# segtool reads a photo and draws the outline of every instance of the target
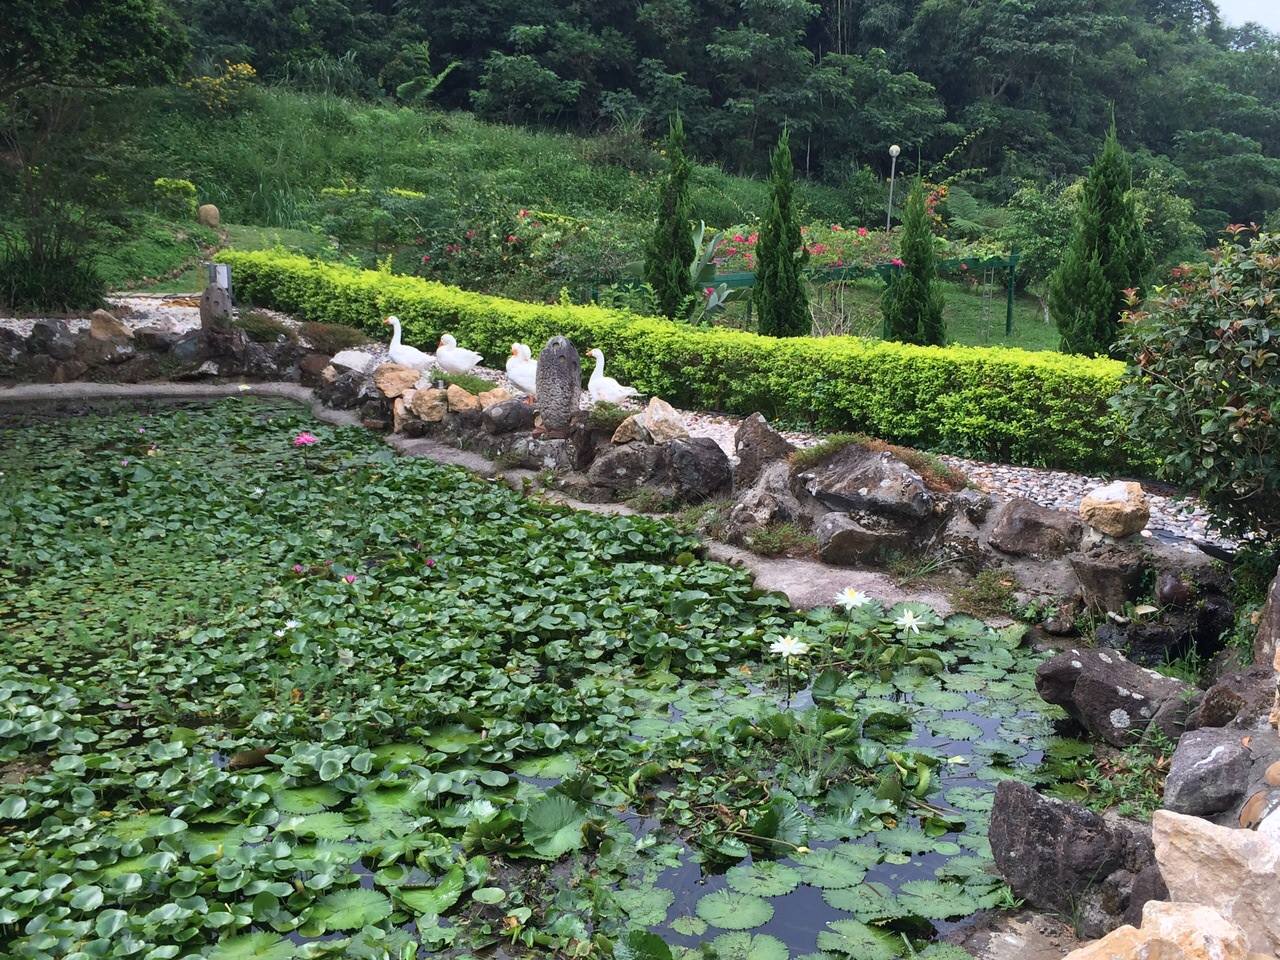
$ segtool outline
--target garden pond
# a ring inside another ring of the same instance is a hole
[[[849,595],[844,606],[795,613],[781,596],[755,591],[747,573],[700,559],[700,543],[659,519],[568,511],[451,467],[396,455],[370,432],[322,425],[296,407],[239,398],[208,404],[97,407],[71,416],[0,417],[0,936],[12,957],[258,958],[566,955],[665,958],[692,950],[728,959],[966,957],[937,937],[979,911],[1011,903],[992,867],[986,832],[996,782],[1040,777],[1045,752],[1070,758],[1081,746],[1053,735],[1058,713],[1038,700],[1020,626],[993,629],[976,619]]]

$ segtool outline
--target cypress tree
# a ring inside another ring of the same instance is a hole
[[[1118,142],[1113,124],[1102,151],[1087,174],[1077,210],[1075,230],[1061,262],[1049,279],[1048,304],[1061,335],[1061,350],[1078,354],[1107,354],[1118,336],[1127,288],[1139,288],[1147,269],[1148,254],[1140,220],[1130,193],[1132,182],[1130,159]]]
[[[811,321],[801,273],[809,255],[804,247],[793,199],[794,183],[788,133],[785,129],[771,157],[771,204],[769,213],[759,233],[756,277],[753,296],[758,315],[758,329],[761,334],[780,337],[806,335],[810,330]]]
[[[922,181],[917,177],[910,190],[904,207],[900,256],[901,264],[891,277],[882,297],[882,308],[888,338],[893,340],[924,345],[944,345],[945,329],[943,317],[944,299],[937,277],[936,257]]]
[[[659,307],[667,317],[675,319],[687,312],[693,290],[693,280],[689,271],[695,255],[691,229],[691,206],[689,195],[690,163],[685,152],[685,138],[681,119],[677,113],[670,123],[667,145],[668,174],[660,193],[654,231],[645,249],[644,275],[647,283],[652,287]]]

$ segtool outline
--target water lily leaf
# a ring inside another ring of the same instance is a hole
[[[969,705],[969,699],[959,692],[934,688],[916,690],[911,697],[915,703],[938,710],[947,711],[965,710]]]
[[[434,916],[442,914],[456,904],[460,897],[465,885],[464,869],[456,864],[447,871],[436,886],[428,888],[406,889],[400,888],[395,891],[396,899],[420,916]]]
[[[946,792],[945,797],[948,803],[960,809],[975,812],[986,812],[992,809],[994,802],[994,792],[973,787],[956,787]]]
[[[745,930],[754,928],[768,922],[773,916],[774,908],[766,899],[729,890],[719,890],[702,897],[695,906],[697,915],[711,925],[725,930]]]
[[[794,868],[775,861],[764,860],[736,866],[727,871],[726,878],[729,886],[738,892],[765,897],[773,897],[785,895],[792,892],[801,883],[801,874]]]
[[[281,812],[291,814],[309,814],[326,810],[337,805],[342,801],[343,793],[329,786],[314,786],[288,789],[276,794],[275,805]]]
[[[232,937],[217,944],[208,955],[208,960],[291,960],[296,954],[296,947],[294,943],[274,933],[262,932],[255,932]]]
[[[672,950],[658,935],[642,930],[634,930],[615,948],[618,960],[672,960]]]
[[[701,937],[708,928],[708,924],[699,917],[686,915],[677,918],[671,922],[670,926],[673,931],[684,936],[695,937]]]
[[[868,923],[897,919],[909,914],[893,895],[889,887],[881,883],[862,883],[857,886],[839,889],[823,890],[823,899],[832,907],[852,913],[856,919]]]
[[[753,935],[743,931],[722,934],[713,939],[710,945],[718,960],[788,960],[789,950],[783,941],[773,936],[765,934]]]
[[[948,881],[924,880],[915,880],[903,883],[898,892],[898,902],[912,915],[932,920],[940,920],[967,915],[977,911],[977,905],[972,895],[960,884]]]
[[[919,830],[909,827],[899,827],[891,830],[882,831],[874,835],[877,845],[886,851],[909,854],[918,854],[939,850],[943,843]]]
[[[312,908],[310,919],[327,930],[353,930],[377,923],[391,915],[392,904],[385,895],[375,890],[359,889],[350,889],[326,894]]]
[[[552,791],[530,805],[523,827],[524,838],[539,856],[549,859],[556,859],[571,850],[579,849],[584,843],[582,828],[586,820],[582,808],[566,795]]]
[[[558,779],[570,776],[577,772],[579,764],[576,758],[568,754],[554,754],[546,756],[526,758],[513,765],[513,769],[523,776],[542,779]]]
[[[623,888],[614,892],[612,896],[634,924],[645,927],[657,926],[665,922],[668,911],[674,900],[674,893],[670,890],[649,886]]]
[[[929,727],[935,735],[954,741],[969,741],[981,738],[983,731],[978,725],[970,721],[959,718],[943,718],[930,722]]]
[[[186,823],[178,819],[156,814],[143,814],[129,817],[111,824],[107,831],[111,835],[123,840],[138,840],[155,836],[168,836],[186,829]]]
[[[336,812],[322,812],[299,817],[293,824],[292,829],[299,836],[327,840],[345,840],[354,834],[355,827],[344,818],[343,814]]]
[[[461,725],[454,725],[437,729],[423,738],[425,743],[446,754],[458,754],[462,753],[483,740],[481,733]]]
[[[856,920],[838,920],[830,923],[827,929],[818,934],[817,945],[820,950],[860,960],[894,960],[902,955],[902,941],[895,934],[875,928]]]
[[[803,880],[810,885],[825,889],[852,887],[862,882],[868,868],[880,861],[880,854],[874,847],[860,844],[846,844],[841,846],[814,851],[797,862],[797,869]]]
[[[382,745],[371,749],[375,759],[384,765],[419,763],[429,755],[429,751],[419,743],[396,743]]]

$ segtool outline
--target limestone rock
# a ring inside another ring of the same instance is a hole
[[[1082,599],[1088,608],[1096,612],[1121,611],[1125,604],[1137,598],[1141,586],[1145,564],[1140,554],[1114,544],[1098,545],[1088,551],[1073,553],[1067,559],[1079,582]]]
[[[482,427],[488,433],[496,435],[532,429],[535,417],[535,407],[517,399],[510,399],[484,408],[482,416]]]
[[[316,352],[305,353],[298,363],[299,377],[302,384],[313,387],[321,382],[324,377],[324,371],[330,367],[329,359],[325,354]]]
[[[385,399],[374,385],[371,379],[362,373],[348,370],[338,373],[333,381],[320,384],[316,389],[316,395],[327,405],[335,409],[355,409],[375,400],[385,404]]]
[[[753,486],[739,495],[728,516],[724,536],[732,543],[742,544],[748,540],[751,534],[771,524],[796,520],[800,515],[800,507],[790,489],[790,467],[787,462],[778,460],[764,465]]]
[[[1249,830],[1219,826],[1202,819],[1158,809],[1152,820],[1155,854],[1173,900],[1202,904],[1212,908],[1243,931],[1253,952],[1274,956],[1280,952],[1280,841]]]
[[[206,356],[208,352],[208,345],[207,340],[202,330],[193,330],[181,336],[171,344],[169,352],[176,361],[183,364],[193,364],[201,362]]]
[[[231,325],[233,314],[233,306],[230,293],[224,288],[215,284],[208,284],[203,292],[200,303],[201,328],[206,331],[228,329]]]
[[[645,443],[652,442],[652,438],[644,425],[642,414],[632,414],[622,421],[611,436],[611,443],[620,445],[632,442]]]
[[[181,335],[170,328],[158,325],[151,325],[133,331],[133,337],[138,346],[143,349],[161,353],[168,352]]]
[[[996,550],[1015,556],[1026,556],[1038,559],[1049,559],[1062,556],[1078,547],[1083,537],[1083,524],[1069,514],[1044,507],[1024,498],[1016,498],[1001,505],[995,515],[989,542]]]
[[[670,404],[658,397],[653,396],[642,414],[642,422],[654,443],[664,443],[672,440],[689,438],[689,434],[682,418]]]
[[[1209,728],[1185,733],[1178,742],[1165,783],[1163,805],[1167,809],[1190,815],[1202,816],[1227,810],[1242,797],[1247,787],[1251,763],[1251,756],[1238,731]]]
[[[1127,925],[1117,928],[1105,937],[1069,953],[1066,960],[1253,960],[1245,932],[1212,908],[1192,903],[1150,901],[1143,907],[1140,929]]]
[[[844,512],[864,511],[879,516],[890,516],[912,521],[921,521],[934,516],[936,502],[919,473],[889,452],[873,452],[857,444],[849,444],[813,468],[798,475],[797,480],[808,494],[829,510]]]
[[[594,485],[607,488],[617,493],[629,493],[652,480],[659,474],[664,456],[664,449],[654,445],[632,443],[615,447],[604,452],[592,463],[587,472],[588,479]]]
[[[204,204],[199,206],[197,213],[199,223],[205,226],[215,229],[220,228],[220,212],[217,206],[213,204]]]
[[[1225,674],[1208,689],[1189,717],[1188,726],[1192,728],[1223,727],[1250,728],[1267,714],[1272,705],[1275,689],[1275,672],[1270,664],[1252,666],[1245,670]]]
[[[482,410],[481,403],[478,397],[456,384],[450,384],[445,392],[448,410],[455,413],[478,413]]]
[[[764,468],[775,461],[784,460],[795,450],[794,446],[768,424],[760,413],[754,413],[741,421],[735,432],[734,447],[737,463],[734,473],[734,484],[737,489],[746,489],[754,484]]]
[[[82,336],[76,339],[75,359],[82,363],[87,367],[120,364],[134,357],[135,350],[131,339],[97,339],[91,336]]]
[[[89,336],[95,339],[107,341],[125,341],[133,339],[133,335],[127,327],[111,313],[104,309],[97,309],[90,316]]]
[[[1090,733],[1116,746],[1124,746],[1139,738],[1152,725],[1174,740],[1181,734],[1189,707],[1188,701],[1192,688],[1181,681],[1133,664],[1118,651],[1107,648],[1072,648],[1040,664],[1036,673],[1036,689],[1044,700],[1061,706]]]
[[[372,354],[361,350],[347,349],[335,354],[330,361],[331,365],[341,370],[350,370],[362,373],[370,372],[377,363],[377,358]]]
[[[481,393],[477,396],[483,411],[493,406],[513,399],[513,395],[507,390],[501,387],[496,387],[492,389]]]
[[[394,433],[403,433],[406,424],[411,420],[416,419],[408,403],[412,398],[412,391],[395,398],[392,405],[393,418],[392,429]]]
[[[409,402],[409,409],[421,420],[428,423],[437,423],[443,421],[449,408],[446,391],[434,388],[416,389]]]
[[[1079,509],[1081,518],[1091,526],[1103,533],[1116,538],[1124,538],[1140,532],[1150,519],[1150,505],[1140,484],[1128,481],[1114,481],[1090,491],[1081,501]]]
[[[998,871],[1019,897],[1042,909],[1060,911],[1080,916],[1084,935],[1098,936],[1136,912],[1141,904],[1132,902],[1136,891],[1143,898],[1164,893],[1158,881],[1152,885],[1137,885],[1133,880],[1154,864],[1152,846],[1141,825],[1117,818],[1104,818],[1081,805],[1040,795],[1026,783],[1009,780],[998,784],[988,835]]]
[[[566,338],[557,336],[550,339],[538,357],[535,392],[538,399],[543,431],[550,437],[566,437],[573,415],[578,411],[581,392],[581,364],[578,352]]]
[[[420,371],[414,368],[395,363],[385,363],[374,369],[372,376],[375,385],[386,398],[393,399],[400,397],[414,388],[420,376]]]

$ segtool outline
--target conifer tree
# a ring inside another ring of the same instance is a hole
[[[802,274],[808,255],[803,243],[794,203],[794,180],[788,133],[785,128],[771,157],[771,203],[769,213],[759,232],[756,276],[753,296],[758,315],[758,329],[761,334],[773,336],[801,336],[809,333],[811,322]]]
[[[943,317],[944,299],[937,277],[936,255],[923,184],[917,176],[910,190],[904,206],[899,268],[892,275],[882,298],[882,308],[888,338],[893,340],[924,345],[944,345],[945,329]]]
[[[693,292],[693,281],[690,270],[695,254],[691,230],[691,205],[689,195],[691,165],[685,153],[685,139],[681,117],[676,113],[670,124],[667,145],[668,174],[660,192],[654,232],[646,245],[644,271],[645,280],[652,288],[661,311],[669,318],[678,319],[688,310]]]
[[[1088,172],[1078,205],[1073,236],[1059,266],[1049,278],[1048,303],[1062,338],[1061,350],[1078,354],[1107,354],[1119,334],[1121,314],[1126,307],[1126,289],[1140,287],[1148,265],[1148,254],[1141,223],[1130,192],[1132,182],[1129,156],[1118,143],[1113,125],[1102,151]]]

